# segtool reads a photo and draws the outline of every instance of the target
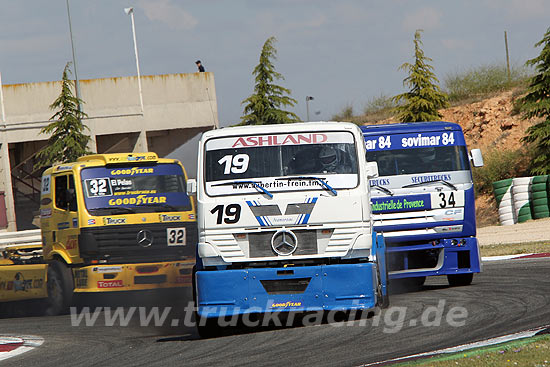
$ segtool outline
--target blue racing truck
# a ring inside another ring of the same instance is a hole
[[[470,162],[476,167],[484,164],[479,148],[468,153],[463,132],[458,124],[447,122],[420,122],[362,126],[368,161],[378,162],[379,177],[370,180],[374,230],[383,234],[387,245],[389,279],[401,279],[415,286],[422,286],[427,276],[446,275],[451,286],[468,285],[472,282],[473,274],[482,271],[476,229],[474,188]]]

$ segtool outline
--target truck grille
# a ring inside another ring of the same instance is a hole
[[[310,282],[311,278],[307,277],[307,278],[282,279],[268,280],[260,280],[262,285],[268,294],[272,295],[283,294],[299,294],[304,293],[306,289]]]
[[[166,282],[168,277],[164,274],[160,275],[140,276],[135,276],[134,279],[134,284],[161,284]]]
[[[83,228],[79,237],[80,255],[87,263],[92,260],[104,260],[108,263],[126,263],[149,262],[177,260],[187,258],[194,258],[198,236],[197,225],[193,222],[171,222],[169,223],[162,223]],[[167,228],[181,228],[186,227],[186,246],[167,246]],[[154,238],[151,245],[147,247],[139,246],[137,239],[138,233],[143,230],[149,230]]]
[[[276,231],[269,231],[267,232],[252,233],[248,235],[249,245],[249,253],[251,258],[270,257],[277,256],[272,249],[271,244],[271,240]],[[297,238],[297,248],[293,255],[311,255],[318,254],[317,237],[317,230],[294,230],[293,232]]]

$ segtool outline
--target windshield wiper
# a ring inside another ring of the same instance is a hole
[[[390,189],[377,185],[372,185],[371,188],[375,188],[378,189],[383,192],[391,196],[395,195],[394,194]]]
[[[336,196],[337,196],[337,191],[333,188],[323,179],[318,177],[312,176],[297,176],[293,177],[278,178],[275,180],[315,180],[322,184],[322,186],[329,190],[330,191]]]
[[[243,184],[250,184],[260,191],[261,191],[267,195],[271,198],[273,198],[273,194],[271,193],[257,182],[249,180],[247,181],[233,181],[224,183],[216,184],[211,185],[214,186],[234,185]]]
[[[440,182],[438,183],[442,183],[456,191],[458,190],[456,186],[453,184],[445,180],[442,180],[438,179],[436,180],[432,180],[416,183],[405,185],[401,187],[404,188],[419,186],[426,184]]]

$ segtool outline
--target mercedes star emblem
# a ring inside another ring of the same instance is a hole
[[[271,247],[275,253],[281,256],[288,256],[292,254],[296,251],[298,243],[296,235],[290,231],[286,230],[278,230],[273,236],[271,240]]]
[[[151,231],[147,230],[140,230],[137,235],[137,243],[142,247],[150,247],[153,243],[153,235]]]

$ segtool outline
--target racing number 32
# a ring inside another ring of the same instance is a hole
[[[240,220],[241,210],[241,206],[238,204],[229,204],[224,209],[224,205],[217,205],[210,211],[213,215],[217,213],[217,218],[216,223],[221,225],[222,221],[227,224],[232,224],[236,223]],[[223,217],[225,213],[225,219]]]
[[[449,206],[454,207],[455,207],[456,203],[454,195],[454,192],[450,192],[449,196],[447,197],[445,192],[442,192],[438,194],[441,199],[441,203],[440,201],[439,205],[441,208],[445,208]]]

